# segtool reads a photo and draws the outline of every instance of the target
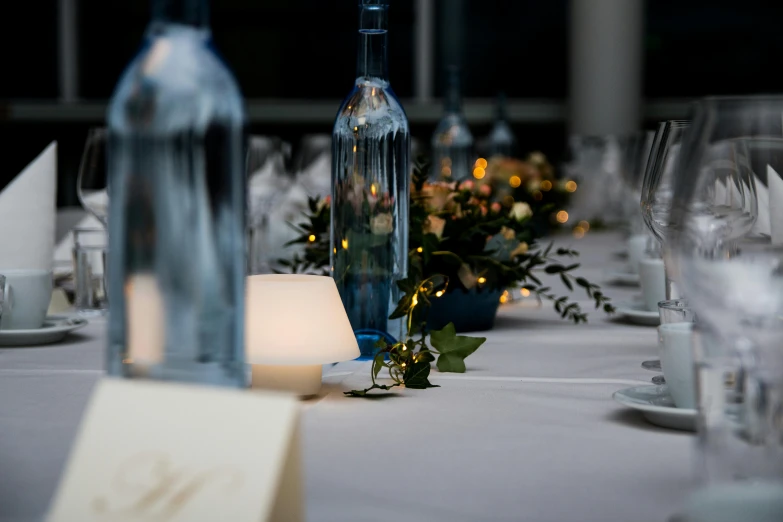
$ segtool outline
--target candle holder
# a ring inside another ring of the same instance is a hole
[[[246,279],[246,360],[252,367],[251,387],[292,392],[302,396],[316,395],[321,389],[321,365],[358,358],[360,354],[358,345],[333,278],[323,276],[292,274],[253,275]]]

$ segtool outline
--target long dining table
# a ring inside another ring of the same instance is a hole
[[[589,314],[589,323],[576,325],[560,319],[547,301],[539,306],[529,299],[501,305],[493,330],[479,334],[488,341],[466,360],[468,371],[462,374],[432,372],[431,381],[441,387],[423,390],[401,389],[376,399],[347,398],[342,391],[369,386],[370,361],[352,361],[324,367],[324,387],[319,397],[302,402],[302,439],[306,518],[311,522],[400,521],[662,522],[672,515],[694,486],[694,434],[649,425],[639,414],[614,402],[610,396],[619,389],[650,384],[653,374],[640,367],[643,360],[656,358],[657,333],[655,327],[634,325],[595,309],[578,287],[574,295]],[[105,320],[97,319],[61,343],[38,347],[0,348],[0,522],[41,520],[45,516],[94,385],[104,374]],[[617,232],[590,232],[580,240],[565,234],[554,239],[558,246],[571,246],[581,252],[579,274],[600,285],[615,302],[632,300],[640,289],[603,285],[609,271],[623,267],[617,252],[625,244]]]

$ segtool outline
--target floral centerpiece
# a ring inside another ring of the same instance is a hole
[[[431,313],[440,317],[438,298],[460,295],[481,306],[469,306],[471,315],[489,306],[493,318],[503,290],[517,285],[551,302],[562,317],[578,323],[587,320],[586,313],[566,296],[557,296],[542,280],[542,276],[556,277],[572,292],[577,285],[606,312],[612,312],[613,308],[598,286],[572,273],[580,266],[574,260],[579,253],[567,248],[552,249],[552,245],[539,245],[540,231],[534,226],[535,212],[529,203],[502,196],[498,198],[493,183],[477,183],[472,180],[460,182],[426,182],[425,165],[419,165],[414,171],[411,188],[408,280],[423,281],[437,275],[443,277],[447,284],[434,294]],[[306,222],[296,225],[302,235],[293,242],[306,244],[304,254],[279,262],[294,271],[314,271],[329,275],[329,253],[330,199],[312,200]],[[446,314],[443,320],[434,320],[433,327],[443,326],[448,320],[454,322],[458,331],[476,330],[462,325]],[[373,226],[380,229],[388,226],[380,213],[375,217]],[[401,302],[412,299],[406,293]]]
[[[350,396],[363,397],[373,390],[387,390],[403,385],[409,388],[435,388],[428,380],[432,362],[443,372],[465,372],[464,359],[481,346],[485,338],[456,335],[459,330],[474,330],[456,312],[467,309],[469,318],[487,309],[493,319],[503,290],[516,285],[551,301],[562,318],[578,323],[588,319],[577,302],[571,302],[567,296],[558,296],[542,281],[543,277],[557,277],[570,292],[580,286],[598,307],[609,313],[614,311],[609,299],[602,294],[599,287],[572,273],[580,264],[573,262],[578,253],[570,249],[538,245],[539,233],[532,225],[535,212],[529,203],[506,197],[497,198],[492,185],[471,180],[459,183],[426,182],[426,166],[419,165],[414,171],[411,188],[409,240],[409,266],[407,278],[396,282],[403,295],[389,319],[404,319],[406,328],[405,338],[393,343],[379,339],[371,370],[372,385],[365,389],[346,392]],[[295,225],[302,235],[293,242],[306,244],[304,254],[279,262],[294,272],[332,274],[329,265],[330,198],[310,200],[305,222]],[[380,211],[369,225],[381,237],[388,232],[391,224]],[[458,306],[445,307],[441,305],[456,296],[462,299]],[[377,382],[382,371],[388,372],[388,384]]]

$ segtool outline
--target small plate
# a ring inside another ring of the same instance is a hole
[[[37,329],[19,330],[0,330],[0,346],[13,347],[35,346],[59,342],[63,339],[71,332],[81,328],[89,323],[86,319],[78,317],[62,315],[47,316],[42,327]]]
[[[676,408],[666,385],[648,385],[625,389],[615,392],[612,397],[617,402],[627,407],[641,411],[645,418],[653,424],[663,427],[688,431],[696,431],[697,411],[693,409]]]
[[[638,273],[634,273],[622,270],[612,270],[605,272],[604,279],[606,284],[618,286],[632,286],[634,287],[639,286],[640,282]]]
[[[615,305],[615,310],[618,315],[623,317],[629,321],[636,324],[650,326],[655,326],[659,325],[660,320],[658,311],[653,312],[646,310],[642,304],[638,302],[625,302]]]

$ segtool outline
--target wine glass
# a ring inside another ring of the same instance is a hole
[[[675,167],[683,136],[690,125],[690,120],[670,120],[660,123],[653,142],[653,146],[642,183],[641,202],[642,216],[648,228],[662,248],[668,225],[672,199]],[[666,296],[667,300],[681,297],[671,276],[671,270],[667,268],[667,263],[663,263],[666,271]]]
[[[89,130],[78,172],[77,181],[77,196],[83,208],[99,220],[103,226],[107,227],[109,208],[106,149],[107,141],[107,128],[93,128]]]
[[[665,253],[678,274],[678,280],[699,319],[694,349],[699,403],[699,443],[702,478],[708,487],[727,483],[739,497],[765,483],[783,495],[783,360],[783,184],[778,173],[783,172],[783,97],[707,98],[698,103],[693,112],[692,125],[683,138],[676,169]],[[756,183],[765,175],[769,211],[759,214]],[[769,223],[770,235],[754,233],[754,226],[759,219]]]
[[[646,130],[627,136],[621,140],[622,151],[621,168],[621,176],[624,188],[623,203],[623,214],[625,223],[629,225],[631,234],[642,234],[647,232],[638,206],[641,196],[642,182],[655,137],[655,132]]]
[[[270,215],[283,200],[282,196],[293,182],[286,170],[291,151],[290,145],[276,137],[258,136],[249,136],[246,164],[248,211],[248,274],[270,273],[271,269],[271,261],[273,254],[273,242],[270,237]]]

